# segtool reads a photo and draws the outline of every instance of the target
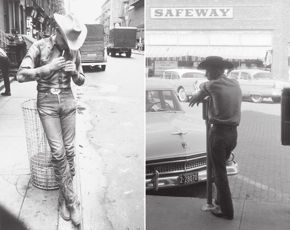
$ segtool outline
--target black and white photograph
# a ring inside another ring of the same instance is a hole
[[[7,230],[25,229],[34,230],[47,230],[90,229],[111,230],[115,229],[130,230],[145,230],[145,192],[144,185],[145,163],[144,156],[145,122],[144,109],[145,105],[144,82],[145,71],[144,40],[144,0],[0,0],[0,91],[0,144],[2,148],[0,155],[0,229]]]
[[[228,230],[290,230],[290,2],[286,0],[101,0],[0,0],[0,230]]]
[[[272,229],[279,230],[290,228],[290,184],[289,157],[290,131],[289,121],[290,101],[289,81],[290,5],[288,1],[250,0],[173,0],[163,1],[145,0],[146,108],[146,230],[193,230],[226,230]]]

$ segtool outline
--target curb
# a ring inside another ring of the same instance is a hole
[[[144,55],[144,50],[143,52],[133,51],[131,52],[138,55]]]

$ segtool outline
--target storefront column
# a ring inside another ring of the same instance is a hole
[[[273,55],[272,72],[273,76],[275,79],[284,80],[289,80],[288,71],[288,51],[287,30],[290,28],[287,28],[287,8],[285,8],[287,3],[283,0],[279,1],[279,5],[277,1],[277,6],[275,12],[274,16],[276,19],[276,27],[273,32],[273,37],[272,41],[273,45]]]

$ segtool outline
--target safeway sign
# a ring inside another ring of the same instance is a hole
[[[167,18],[165,19],[172,18],[177,18],[175,19],[182,18],[197,18],[215,18],[213,19],[220,18],[233,18],[233,8],[231,7],[195,7],[193,8],[151,8],[151,18],[157,18],[155,19],[162,18]]]

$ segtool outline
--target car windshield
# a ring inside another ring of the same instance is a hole
[[[181,107],[173,90],[147,90],[146,95],[146,112],[158,112],[162,111],[171,112],[182,111]]]
[[[261,72],[254,74],[253,77],[255,80],[269,80],[273,79],[271,73],[269,72]]]

